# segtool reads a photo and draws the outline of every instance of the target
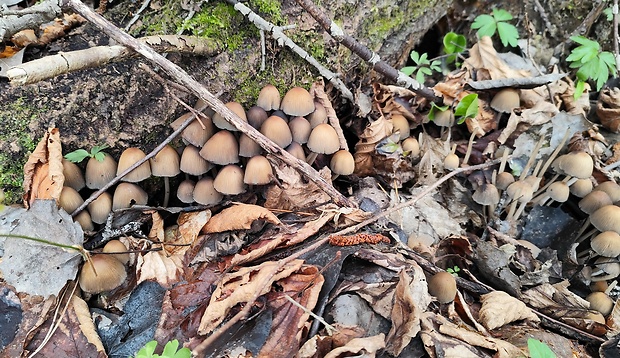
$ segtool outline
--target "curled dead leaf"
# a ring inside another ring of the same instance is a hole
[[[275,174],[280,181],[280,185],[273,185],[268,188],[266,194],[266,201],[263,207],[270,208],[276,208],[282,210],[287,210],[294,211],[307,209],[331,201],[330,197],[314,183],[310,182],[303,178],[297,170],[285,164],[280,164],[273,167]],[[329,168],[325,167],[318,171],[320,176],[328,182],[331,182],[331,173]]]
[[[540,321],[536,314],[521,301],[513,297],[502,291],[495,291],[481,296],[482,306],[479,313],[481,323],[488,329],[491,330],[512,322],[526,319],[536,322]]]
[[[211,218],[201,230],[202,233],[215,233],[236,230],[250,230],[253,222],[257,220],[263,220],[279,226],[282,224],[278,218],[266,208],[261,206],[240,203],[225,209]]]
[[[28,207],[37,199],[53,199],[57,200],[60,196],[64,182],[62,159],[62,150],[60,138],[60,134],[58,128],[51,128],[45,134],[29,157],[27,162],[24,166],[24,184],[23,182],[24,194],[23,198],[25,206]]]

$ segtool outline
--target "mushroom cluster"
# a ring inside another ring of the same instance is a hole
[[[239,132],[220,115],[207,108],[203,101],[197,101],[195,108],[206,115],[194,119],[181,133],[185,146],[178,151],[168,144],[154,157],[135,168],[125,175],[111,193],[103,193],[75,218],[86,231],[92,231],[95,224],[104,224],[112,211],[136,205],[146,205],[149,200],[147,192],[137,184],[151,176],[162,177],[164,181],[165,193],[162,206],[168,206],[170,191],[169,178],[185,173],[186,179],[177,187],[177,198],[184,203],[197,203],[205,205],[216,205],[227,195],[237,195],[245,192],[248,187],[267,185],[273,181],[273,170],[261,147],[247,135]],[[335,176],[352,174],[354,170],[354,158],[350,152],[341,148],[340,140],[336,131],[328,122],[328,115],[323,105],[315,101],[308,91],[300,87],[291,88],[282,99],[277,88],[271,84],[261,89],[256,105],[246,110],[238,102],[229,102],[225,105],[238,116],[295,157],[312,164],[318,155],[329,155],[331,169]],[[117,162],[108,154],[104,154],[102,161],[92,158],[88,161],[84,175],[78,166],[66,160],[63,162],[65,183],[59,202],[61,207],[70,213],[85,202],[78,192],[84,188],[95,190],[102,188],[118,175],[134,165],[146,156],[140,148],[126,148]],[[188,119],[195,115],[189,111],[170,123],[171,127],[176,130]]]

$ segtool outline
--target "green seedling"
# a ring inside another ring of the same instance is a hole
[[[139,350],[135,357],[136,358],[191,358],[191,351],[187,348],[183,348],[177,351],[179,344],[178,340],[174,339],[176,340],[169,341],[165,346],[163,351],[161,355],[155,354],[154,352],[157,346],[158,342],[154,340],[146,343],[144,347]]]
[[[459,267],[455,265],[455,266],[451,268],[447,268],[446,271],[455,277],[458,277],[459,274],[457,273],[461,271]]]
[[[570,54],[566,59],[570,64],[569,67],[578,69],[576,75],[577,79],[574,97],[576,99],[580,97],[583,93],[586,81],[590,79],[596,82],[596,90],[599,91],[610,76],[610,73],[615,75],[616,71],[615,59],[613,53],[606,51],[602,51],[598,42],[590,40],[582,36],[573,36],[569,38],[580,45],[572,50]]]
[[[503,45],[506,46],[517,47],[517,42],[519,38],[519,34],[517,28],[513,25],[507,22],[513,19],[513,16],[505,10],[499,9],[493,9],[492,15],[484,14],[477,16],[471,26],[472,29],[477,30],[477,36],[480,38],[484,36],[492,37],[497,32]]]
[[[102,162],[105,158],[105,154],[103,150],[108,148],[108,145],[105,144],[100,146],[94,146],[90,152],[83,149],[79,149],[72,152],[65,154],[64,158],[74,163],[78,163],[82,161],[86,158],[92,158],[94,157],[97,161]]]
[[[411,51],[410,57],[415,64],[415,66],[408,66],[401,69],[402,72],[410,76],[415,73],[416,80],[420,83],[424,83],[426,75],[431,75],[433,71],[441,72],[441,62],[438,60],[429,61],[427,53],[419,54],[415,51]]]
[[[437,106],[433,101],[431,104],[431,108],[428,115],[429,120],[434,121],[437,113],[445,111],[449,109],[449,106]]]
[[[468,118],[472,118],[476,117],[479,111],[479,102],[477,94],[469,94],[461,99],[459,103],[455,108],[454,114],[458,119],[457,123],[462,124]]]
[[[533,338],[529,338],[527,344],[528,342],[528,348],[531,358],[556,358],[555,353],[549,348],[547,344],[544,343],[539,340]]]
[[[467,42],[465,36],[452,32],[448,32],[443,39],[444,50],[445,54],[449,55],[446,59],[446,63],[451,63],[455,62],[458,54],[466,50],[466,46]]]

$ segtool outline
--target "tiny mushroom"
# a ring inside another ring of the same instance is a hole
[[[298,159],[305,162],[306,160],[306,156],[302,146],[298,143],[293,141],[287,148],[286,146],[286,151]]]
[[[613,203],[611,199],[607,193],[603,191],[595,191],[597,190],[591,192],[581,199],[578,203],[579,208],[585,213],[589,215],[600,208],[607,205],[611,205]]]
[[[349,151],[342,149],[333,154],[330,163],[330,168],[333,173],[332,180],[335,180],[337,176],[342,175],[350,175],[354,173],[355,167],[355,161],[353,155]]]
[[[490,106],[495,110],[500,113],[510,113],[514,109],[519,107],[520,105],[519,90],[511,88],[506,88],[501,90],[495,95],[491,101]]]
[[[66,186],[71,187],[79,192],[85,185],[85,180],[81,170],[76,164],[64,158],[62,160],[63,167],[64,183],[63,185]]]
[[[214,189],[214,179],[210,177],[203,177],[196,183],[193,192],[193,201],[203,205],[213,205],[218,203],[223,199],[223,195]]]
[[[400,114],[392,114],[389,121],[392,123],[393,127],[392,134],[397,132],[401,135],[398,140],[401,141],[409,137],[410,133],[410,128],[408,120],[404,116]]]
[[[586,299],[590,304],[590,309],[600,312],[604,316],[608,316],[611,312],[614,306],[614,302],[608,295],[603,292],[593,292],[586,297]]]
[[[220,165],[224,165],[239,162],[239,146],[237,140],[233,134],[225,129],[216,133],[208,140],[200,151],[200,156],[212,163]]]
[[[570,177],[566,184],[570,186],[578,179],[587,179],[592,175],[594,163],[592,157],[587,153],[580,151],[571,152],[562,156],[558,157],[559,161],[557,167],[560,172]]]
[[[595,282],[598,281],[603,281],[611,279],[615,279],[620,273],[620,263],[618,263],[616,259],[612,259],[605,257],[600,257],[595,260],[591,275],[591,281]]]
[[[590,243],[591,249],[597,254],[601,256],[608,257],[615,257],[620,255],[620,234],[613,231],[604,231],[593,238]]]
[[[308,140],[309,137],[312,130],[310,123],[305,117],[298,116],[291,119],[288,124],[290,131],[292,135],[292,140],[301,144],[305,144]]]
[[[420,155],[420,147],[419,143],[417,139],[412,137],[409,137],[402,141],[401,146],[403,150],[403,151],[408,152],[410,157],[414,158],[418,158]]]
[[[227,165],[220,170],[215,178],[214,183],[214,188],[219,192],[225,195],[236,195],[245,192],[245,186],[243,182],[244,174],[243,169],[236,165],[232,164]]]
[[[446,170],[454,170],[458,168],[459,166],[459,157],[454,153],[449,153],[444,159],[443,163]]]
[[[147,156],[140,148],[131,147],[124,150],[119,159],[117,170],[117,176],[141,160]],[[121,180],[128,182],[139,182],[146,179],[151,175],[150,163],[146,161],[137,167],[124,176]]]
[[[179,167],[182,172],[192,175],[201,175],[205,173],[211,169],[213,165],[203,158],[199,153],[199,149],[192,145],[187,145],[184,149],[180,161],[180,165]]]
[[[570,187],[570,193],[580,198],[583,198],[593,190],[593,186],[592,181],[588,178],[586,179],[579,179],[574,182]]]
[[[613,205],[607,205],[600,208],[594,212],[590,216],[590,221],[594,227],[598,230],[602,232],[607,231],[612,231],[620,233],[620,207]]]
[[[107,253],[110,256],[116,259],[124,265],[128,263],[130,259],[127,247],[121,241],[114,239],[116,240],[111,240],[106,244],[102,250],[103,253]]]
[[[268,184],[272,181],[273,175],[273,171],[271,165],[266,157],[261,155],[257,155],[250,158],[246,165],[244,177],[243,182],[249,185],[263,185]]]
[[[182,202],[188,204],[193,202],[194,201],[193,197],[193,193],[195,186],[195,182],[190,179],[186,179],[180,183],[177,189],[177,198]]]
[[[262,124],[269,116],[266,111],[262,108],[258,106],[254,106],[249,108],[246,115],[248,120],[248,123],[253,127],[257,129],[259,129]]]
[[[169,177],[174,177],[180,173],[180,158],[178,153],[171,145],[165,145],[155,156],[150,159],[150,163],[152,175],[158,177],[163,177],[164,179],[165,193],[163,203],[164,207],[168,206],[169,194],[170,192]]]
[[[514,177],[511,173],[507,172],[502,172],[497,175],[496,182],[496,187],[500,190],[506,190],[509,185],[515,182],[515,178]]]
[[[262,150],[259,144],[252,139],[244,133],[242,133],[239,138],[239,156],[246,158],[261,154]]]
[[[79,276],[79,283],[82,291],[93,294],[98,294],[106,291],[110,291],[118,287],[124,282],[127,277],[124,265],[117,259],[109,255],[93,255],[83,266]]]
[[[280,108],[281,99],[280,94],[277,88],[274,85],[268,84],[263,87],[260,91],[258,96],[256,105],[262,108],[266,111],[276,110]]]
[[[237,131],[237,128],[230,123],[219,113],[215,113],[212,119],[214,125],[218,128],[230,131]],[[243,107],[240,103],[236,102],[229,102],[224,105],[239,117],[243,121],[248,122],[247,117],[245,111]]]
[[[472,196],[473,200],[479,204],[487,208],[489,217],[493,217],[495,206],[499,203],[500,197],[499,191],[495,185],[488,183],[484,183],[475,190]]]
[[[453,111],[449,109],[447,109],[443,111],[439,111],[435,112],[435,116],[433,120],[433,124],[434,122],[437,126],[444,127],[449,127],[453,125],[455,120],[455,117]]]
[[[308,148],[312,153],[308,156],[307,160],[309,164],[312,164],[316,158],[317,154],[332,154],[336,152],[340,149],[340,145],[338,135],[334,128],[331,125],[323,123],[316,126],[312,131],[306,144]]]
[[[215,131],[211,118],[200,117],[200,120],[195,119],[182,131],[181,136],[186,142],[199,147],[203,145],[213,134]],[[191,111],[181,116],[170,124],[173,130],[177,130],[188,118],[195,116]]]
[[[310,123],[312,128],[314,128],[318,125],[327,122],[327,113],[324,106],[321,104],[317,102],[315,102],[315,111],[308,115],[307,118],[308,119]]]
[[[71,187],[63,186],[58,201],[59,206],[64,209],[68,213],[72,213],[80,206],[84,203],[83,199],[77,191]]]
[[[607,181],[597,185],[593,190],[598,191],[603,191],[607,193],[611,199],[613,203],[619,202],[620,200],[620,185],[612,181]]]
[[[277,116],[272,115],[262,124],[260,128],[260,132],[279,146],[285,149],[293,140],[291,130],[285,120]]]
[[[119,184],[116,188],[114,192],[112,210],[115,210],[124,208],[128,208],[133,205],[146,205],[148,201],[148,196],[146,192],[140,187],[136,184],[123,182]]]
[[[91,202],[88,206],[88,210],[91,216],[92,221],[98,224],[102,224],[106,222],[109,214],[112,210],[112,196],[107,192],[103,192],[101,195]]]
[[[78,222],[84,231],[92,231],[94,230],[94,226],[89,213],[85,210],[83,210],[74,217],[74,220]]]
[[[293,87],[287,92],[281,102],[280,109],[290,116],[305,116],[311,113],[315,110],[314,102],[312,97],[308,91],[301,87]]]
[[[109,183],[115,177],[117,170],[117,163],[108,153],[104,153],[103,161],[99,161],[93,157],[89,159],[86,166],[85,175],[86,186],[90,189],[100,189]]]
[[[440,303],[449,303],[453,301],[456,295],[457,291],[457,287],[455,278],[448,272],[443,271],[439,272],[431,277],[428,283],[428,290],[431,295],[437,298]]]

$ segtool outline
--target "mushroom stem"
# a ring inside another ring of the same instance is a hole
[[[521,180],[525,178],[526,177],[529,170],[534,162],[537,155],[542,145],[544,137],[541,137],[541,138],[536,144],[528,160],[528,161],[522,171],[519,178]]]
[[[498,173],[500,173],[504,172],[507,161],[508,155],[509,155],[509,151],[507,148],[502,154],[500,165],[498,171]]]
[[[559,152],[563,147],[565,143],[568,138],[569,132],[569,130],[567,129],[564,136],[554,151],[545,163],[540,173],[539,173],[541,177],[542,177],[554,160]]]
[[[334,173],[333,175],[332,173],[331,180],[333,182],[334,182],[336,178],[337,179],[339,176],[339,174]]]
[[[471,135],[469,140],[467,149],[462,165],[464,165],[468,164],[469,157],[470,157],[473,146],[474,141],[475,137],[476,131],[473,131]]]
[[[168,205],[170,193],[170,188],[169,179],[168,177],[164,177],[164,194],[163,207],[167,207]]]
[[[311,153],[307,156],[306,161],[310,167],[313,164],[316,159],[318,155],[318,154],[314,152],[309,152]]]
[[[538,190],[535,194],[537,196],[543,192],[554,182],[555,182],[560,175],[561,174],[555,174],[551,179],[550,181],[545,184],[545,186],[544,186]]]

